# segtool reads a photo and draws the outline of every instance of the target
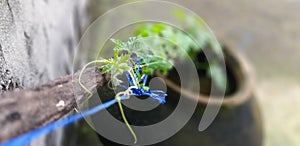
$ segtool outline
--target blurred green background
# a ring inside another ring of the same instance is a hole
[[[299,80],[300,68],[300,1],[298,0],[262,0],[258,1],[244,0],[217,1],[215,0],[202,0],[183,2],[179,1],[173,1],[187,7],[200,15],[206,21],[220,41],[224,42],[243,54],[253,64],[257,78],[256,83],[256,93],[259,100],[264,120],[265,134],[264,146],[296,146],[300,144],[300,115],[298,112],[300,109],[300,84]]]
[[[256,83],[255,90],[260,104],[264,122],[264,146],[280,146],[284,145],[293,146],[298,146],[300,143],[300,114],[297,113],[300,109],[300,84],[299,80],[300,68],[300,0],[262,0],[258,1],[246,0],[232,0],[228,1],[208,0],[191,0],[187,1],[177,0],[170,0],[168,1],[177,3],[195,12],[204,19],[213,31],[220,41],[226,44],[246,56],[253,66],[256,74]],[[92,21],[98,16],[106,11],[123,3],[130,2],[129,0],[93,0],[90,8]]]

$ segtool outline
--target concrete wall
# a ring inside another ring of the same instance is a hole
[[[32,87],[65,74],[71,70],[72,64],[73,54],[83,28],[86,23],[85,11],[87,1],[77,0],[28,0],[24,1],[20,0],[0,0],[0,93],[7,90],[11,90],[17,87]]]
[[[73,55],[78,41],[88,21],[86,16],[87,0],[0,0],[0,94],[9,90],[13,90],[17,88],[22,88],[33,87],[58,77],[69,73],[72,69]],[[31,145],[60,145],[62,137],[62,130],[57,130],[57,131],[47,136],[45,136],[33,142]]]

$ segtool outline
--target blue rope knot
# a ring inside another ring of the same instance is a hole
[[[130,88],[130,89],[132,92],[133,93],[129,95],[136,96],[140,96],[138,97],[144,96],[149,97],[154,100],[159,102],[160,104],[164,104],[166,103],[166,99],[165,98],[167,95],[164,91],[160,90],[149,90],[149,88],[146,88],[147,78],[148,80],[148,75],[146,74],[142,75],[141,76],[142,72],[140,65],[140,59],[137,59],[137,68],[135,68],[135,72],[132,73],[128,72],[125,74],[130,87],[123,85],[120,86],[127,90]],[[141,81],[141,85],[140,83]]]
[[[134,88],[132,89],[131,89],[133,93],[132,95],[135,96],[141,96],[139,97],[144,96],[149,97],[154,100],[158,101],[160,104],[164,104],[166,103],[166,99],[164,98],[168,95],[163,91],[159,90],[155,90],[143,91],[142,89],[138,89]]]

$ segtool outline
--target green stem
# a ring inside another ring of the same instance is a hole
[[[87,87],[82,84],[81,79],[83,72],[88,66],[94,63],[103,63],[107,61],[108,60],[103,59],[101,60],[95,60],[88,63],[82,68],[79,75],[78,80],[79,85],[88,93],[89,93],[89,97],[88,95],[87,99],[85,99],[83,103],[84,103],[88,100],[90,99],[93,94]]]
[[[86,100],[82,103],[84,103],[91,98],[93,94],[87,87],[82,84],[81,79],[83,72],[88,66],[94,63],[103,63],[107,61],[108,60],[103,59],[101,60],[95,60],[88,63],[82,68],[79,75],[78,80],[79,85],[88,93],[89,93],[89,95]],[[128,128],[134,139],[134,144],[138,143],[137,142],[137,137],[135,133],[128,122],[123,109],[121,101],[119,96],[118,95],[120,94],[117,94],[116,98],[118,99],[118,103],[122,117],[125,123]],[[129,73],[133,80],[134,80],[133,76],[129,71]],[[134,81],[135,85],[136,87],[136,81]],[[130,89],[131,92],[131,88],[129,88],[129,90],[127,89],[129,91]],[[76,109],[75,109],[76,111],[78,110]]]
[[[125,115],[121,101],[122,100],[118,100],[118,104],[120,109],[121,115],[125,123],[128,128],[134,139],[134,144],[138,143],[137,142],[137,137],[135,133],[131,127],[128,121],[127,120],[126,116]]]
[[[156,64],[159,64],[161,62],[153,62],[151,63],[146,63],[142,65],[139,66],[142,67],[143,67]]]
[[[129,72],[129,74],[131,77],[133,81],[134,85],[135,86],[139,87],[139,83],[134,76],[134,71],[133,73],[132,68]]]

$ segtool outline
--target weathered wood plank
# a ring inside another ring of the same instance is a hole
[[[76,73],[74,76],[70,75],[59,78],[46,84],[36,88],[30,89],[25,89],[18,91],[8,92],[0,96],[0,143],[17,136],[52,122],[57,120],[64,116],[71,111],[77,106],[76,102],[81,103],[87,96],[86,92],[80,87],[77,80],[79,73]],[[104,76],[99,73],[96,67],[91,67],[86,70],[82,78],[82,82],[88,89],[93,90],[104,85],[105,81]]]

